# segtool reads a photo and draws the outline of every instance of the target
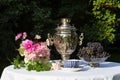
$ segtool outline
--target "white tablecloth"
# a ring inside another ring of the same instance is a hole
[[[120,80],[120,63],[110,62],[104,62],[100,64],[100,67],[96,68],[83,68],[83,70],[76,72],[65,71],[61,70],[51,71],[44,71],[40,72],[32,71],[28,71],[25,69],[24,68],[20,69],[13,69],[13,65],[11,65],[5,68],[3,71],[1,78],[1,80],[113,80],[113,76],[114,78],[114,80]]]

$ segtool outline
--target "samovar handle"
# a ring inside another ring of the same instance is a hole
[[[47,35],[47,37],[46,42],[48,46],[52,46],[53,44],[53,38],[50,34],[49,32]]]
[[[82,42],[84,38],[84,33],[81,33],[79,37],[79,41],[80,39],[79,44],[80,45],[82,45]]]

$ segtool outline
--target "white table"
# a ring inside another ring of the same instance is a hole
[[[100,67],[96,68],[84,68],[83,70],[76,72],[71,72],[67,71],[67,72],[62,70],[50,71],[39,72],[33,71],[28,71],[25,69],[24,68],[20,69],[13,69],[13,65],[11,65],[5,68],[3,71],[1,78],[1,80],[113,80],[114,77],[114,80],[120,80],[120,63],[110,62],[104,62],[100,64]]]

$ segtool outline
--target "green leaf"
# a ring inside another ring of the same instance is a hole
[[[21,56],[22,55],[24,54],[24,50],[26,49],[23,48],[19,48],[18,50]]]
[[[13,64],[15,69],[18,68],[18,69],[22,67],[25,67],[25,64],[23,60],[20,60],[20,56],[16,56],[18,57],[14,58],[13,62],[10,63]]]
[[[120,8],[120,2],[118,5],[118,8]]]

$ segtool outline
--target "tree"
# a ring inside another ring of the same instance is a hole
[[[93,0],[92,5],[93,3],[93,10],[92,8],[93,15],[95,18],[95,20],[92,26],[97,29],[96,32],[96,40],[100,40],[101,41],[105,39],[106,39],[110,42],[113,43],[115,39],[115,34],[116,28],[119,24],[120,20],[120,15],[119,17],[117,13],[120,9],[120,1],[118,0],[108,0],[110,1],[106,0]]]

